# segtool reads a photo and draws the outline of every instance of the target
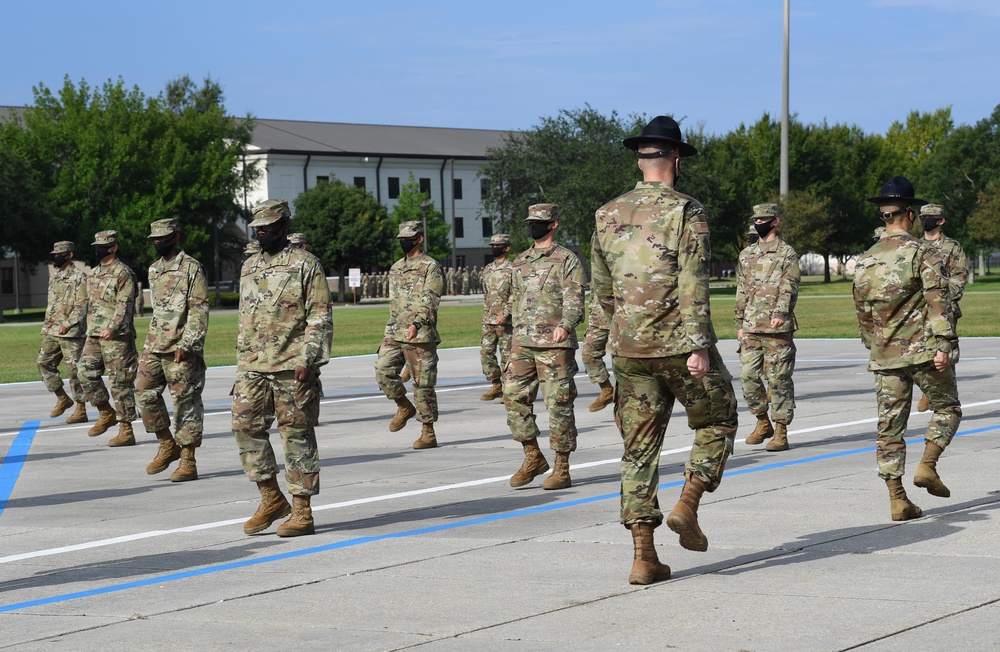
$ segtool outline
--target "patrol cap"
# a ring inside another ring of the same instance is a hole
[[[146,238],[151,239],[166,237],[179,232],[179,220],[176,218],[167,218],[155,221],[150,226],[150,235]]]
[[[504,234],[493,234],[490,239],[490,245],[496,245],[503,246],[510,245],[510,238],[509,234]]]
[[[98,232],[95,236],[95,240],[91,245],[103,245],[107,246],[119,243],[119,236],[116,230],[105,230]]]
[[[749,227],[748,234],[750,236],[758,236],[758,234],[755,227],[752,223]]]
[[[528,210],[528,214],[526,221],[532,221],[549,222],[558,221],[560,210],[557,204],[548,203],[531,205]]]
[[[307,245],[307,238],[306,234],[299,232],[288,234],[288,240],[291,244],[298,245]]]
[[[397,239],[408,238],[414,238],[423,234],[423,227],[421,221],[413,220],[411,221],[405,221],[400,224],[398,233],[396,237]]]
[[[912,184],[905,176],[894,176],[882,186],[880,196],[870,197],[865,200],[878,205],[893,204],[903,204],[909,206],[922,206],[928,203],[926,200],[915,198],[915,192]]]
[[[49,253],[54,254],[67,253],[75,251],[75,243],[72,241],[58,241],[53,246],[53,250]]]
[[[931,216],[938,217],[943,216],[943,206],[936,204],[926,204],[920,208],[920,212],[919,213],[920,217],[927,216]]]
[[[779,211],[778,203],[763,203],[753,206],[753,213],[752,218],[753,220],[760,219],[772,219],[778,217]]]
[[[244,256],[249,256],[261,252],[262,248],[259,242],[254,240],[248,242],[244,250]]]
[[[276,222],[282,218],[291,216],[291,212],[289,208],[288,201],[283,199],[267,199],[255,205],[252,210],[254,219],[249,223],[249,227],[265,226]]]

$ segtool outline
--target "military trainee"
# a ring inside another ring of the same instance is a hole
[[[494,234],[490,240],[494,261],[485,266],[483,273],[484,307],[482,321],[480,356],[482,370],[486,378],[491,384],[491,388],[479,397],[485,401],[490,401],[503,396],[502,372],[506,369],[511,343],[512,328],[511,311],[511,288],[512,264],[508,258],[510,246],[510,234]]]
[[[79,377],[88,401],[99,409],[99,418],[87,433],[92,437],[102,434],[115,424],[119,423],[119,433],[107,443],[112,447],[135,445],[135,439],[131,423],[137,419],[134,389],[138,359],[135,343],[134,313],[137,284],[134,272],[118,258],[119,236],[115,230],[106,230],[97,233],[94,240],[95,253],[100,262],[87,276],[88,298],[88,314],[87,337],[79,364]],[[106,370],[117,410],[111,408],[107,389],[101,377]]]
[[[614,401],[614,388],[611,383],[604,358],[609,334],[609,325],[602,310],[598,306],[594,305],[595,299],[592,295],[587,327],[581,353],[585,370],[591,382],[598,385],[600,389],[599,396],[588,406],[589,412],[598,412]]]
[[[204,408],[202,398],[206,375],[204,348],[209,318],[206,275],[200,262],[185,253],[180,247],[181,234],[178,218],[168,218],[152,222],[148,238],[160,257],[148,270],[152,315],[138,368],[136,390],[140,415],[147,432],[154,433],[159,443],[157,454],[147,467],[146,472],[151,475],[165,471],[173,461],[180,460],[178,467],[170,476],[172,483],[198,479],[195,455],[195,449],[201,445],[204,426]],[[170,429],[171,422],[162,394],[169,386],[174,405],[174,437]]]
[[[660,451],[675,398],[684,405],[695,439],[685,469],[685,483],[679,500],[667,518],[668,526],[679,535],[680,544],[688,550],[707,551],[708,540],[698,524],[697,511],[703,493],[718,488],[727,458],[731,454],[737,425],[736,401],[731,378],[716,347],[717,338],[711,322],[708,267],[711,254],[706,210],[699,202],[673,189],[680,170],[680,158],[696,155],[697,149],[683,141],[679,126],[671,117],[658,116],[645,126],[640,136],[625,139],[623,144],[636,153],[643,179],[634,189],[603,206],[596,212],[596,228],[592,245],[592,283],[595,300],[610,325],[609,342],[616,385],[615,420],[625,442],[621,470],[621,523],[632,532],[635,557],[629,578],[631,584],[647,584],[669,578],[671,569],[657,559],[652,532],[663,522],[657,495]]]
[[[959,303],[963,296],[968,278],[968,263],[967,258],[959,242],[944,235],[942,227],[946,221],[943,207],[937,204],[926,204],[920,208],[920,219],[924,234],[923,239],[925,243],[938,248],[948,275],[949,311],[949,319],[957,338],[957,323],[962,314]],[[922,395],[917,407],[919,412],[927,411],[930,407],[929,400],[926,395]],[[957,339],[951,356],[952,364],[957,364],[959,357],[959,344]]]
[[[523,486],[550,468],[537,443],[539,432],[533,407],[541,381],[543,398],[549,413],[549,446],[555,453],[555,469],[543,483],[543,489],[563,489],[571,486],[568,460],[577,443],[574,403],[577,393],[574,377],[578,370],[575,354],[577,347],[576,326],[582,322],[584,315],[583,266],[576,254],[555,242],[555,232],[558,227],[559,207],[554,204],[536,204],[528,208],[527,222],[535,244],[516,258],[513,264],[511,287],[513,334],[503,388],[508,423],[515,440],[522,444],[525,456],[522,466],[509,480],[511,487]]]
[[[315,430],[322,393],[319,369],[329,361],[333,332],[329,290],[322,265],[314,255],[288,245],[290,210],[286,200],[268,199],[254,206],[251,228],[255,229],[263,251],[246,259],[241,270],[236,382],[233,389],[232,425],[246,477],[257,484],[262,499],[256,512],[244,525],[245,534],[259,533],[290,512],[291,517],[277,528],[277,536],[290,537],[315,533],[310,498],[320,492],[320,470]],[[274,409],[285,455],[285,482],[293,498],[291,507],[278,485],[275,454],[268,438],[267,410]]]
[[[397,410],[389,425],[389,431],[400,431],[414,414],[422,424],[421,436],[412,443],[415,450],[437,447],[434,425],[438,418],[438,404],[435,390],[438,360],[437,347],[441,340],[437,330],[437,318],[444,277],[440,265],[420,249],[425,237],[421,221],[405,221],[400,226],[397,236],[404,256],[392,265],[389,274],[389,315],[375,365],[377,383],[388,399],[395,401]],[[400,373],[405,364],[413,379],[414,403],[409,402]]]
[[[772,452],[788,450],[787,427],[792,421],[795,406],[793,376],[796,351],[792,335],[798,327],[794,313],[800,277],[797,252],[779,237],[780,218],[777,204],[767,203],[753,206],[754,227],[759,237],[757,242],[746,247],[740,254],[737,269],[737,291],[735,305],[735,327],[738,335],[743,394],[750,411],[757,419],[756,428],[746,439],[747,444],[756,445],[771,437],[765,449]],[[769,403],[774,423],[773,427],[768,416]]]
[[[905,471],[906,445],[904,438],[915,384],[924,392],[934,413],[926,431],[924,454],[914,474],[914,484],[935,496],[948,497],[951,492],[939,477],[936,467],[940,455],[953,439],[962,417],[953,364],[950,358],[958,338],[948,317],[949,305],[948,277],[939,250],[910,235],[915,217],[914,209],[927,201],[916,198],[912,184],[903,176],[894,176],[883,186],[880,195],[866,200],[878,205],[878,216],[886,223],[885,233],[857,260],[853,292],[862,341],[871,352],[868,369],[874,373],[878,414],[877,457],[879,476],[885,480],[889,492],[891,517],[895,521],[918,518],[923,512],[907,498],[901,479]]]
[[[87,422],[86,397],[78,376],[78,363],[84,347],[87,325],[86,321],[88,296],[86,275],[74,266],[75,246],[71,241],[55,242],[51,253],[56,272],[51,275],[48,288],[47,307],[41,331],[42,341],[37,361],[38,368],[46,388],[56,395],[56,404],[49,416],[55,418],[60,416],[75,403],[76,409],[65,421],[70,424]],[[66,393],[58,367],[65,360],[72,399]]]

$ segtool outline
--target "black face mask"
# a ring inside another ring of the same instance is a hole
[[[940,222],[939,218],[935,217],[927,217],[925,218],[921,218],[922,227],[925,232],[933,230],[939,226]]]
[[[159,256],[164,257],[171,253],[176,243],[176,240],[172,239],[168,241],[153,242],[153,246]]]
[[[408,254],[413,248],[417,246],[417,239],[400,239],[400,246],[404,255]]]
[[[271,255],[273,255],[284,249],[287,244],[287,238],[283,229],[279,226],[278,228],[261,232],[257,231],[257,239],[260,244],[263,251]]]
[[[550,231],[550,223],[534,221],[529,224],[530,235],[535,240],[543,239]]]
[[[95,248],[95,254],[99,260],[102,260],[110,254],[110,246],[97,245]]]
[[[505,251],[506,251],[506,247],[492,247],[492,254],[494,258],[498,258],[504,255]]]
[[[56,268],[62,268],[69,259],[68,257],[64,255],[57,254],[53,256],[53,263]]]
[[[772,220],[762,223],[755,223],[754,228],[760,238],[764,240],[772,230],[774,225]]]

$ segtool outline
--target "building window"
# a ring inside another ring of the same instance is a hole
[[[400,181],[399,177],[388,177],[388,199],[398,199],[400,192]]]
[[[463,199],[463,188],[461,179],[454,179],[453,184],[453,196],[455,200],[459,200]]]
[[[354,186],[361,189],[366,189],[366,177],[362,176],[358,176],[354,177]]]
[[[482,234],[483,238],[490,238],[493,234],[493,226],[492,219],[488,218],[481,219],[482,229]]]
[[[454,234],[456,238],[464,238],[464,217],[454,217]]]
[[[318,185],[322,183],[328,183],[329,181],[329,176],[316,176],[316,185]]]
[[[5,294],[13,294],[14,290],[13,267],[6,267],[1,269],[0,270],[0,293]]]
[[[456,255],[456,267],[464,267],[465,265],[465,256],[463,255]]]
[[[481,195],[480,199],[485,200],[489,193],[490,183],[490,179],[486,178],[480,179],[480,191]]]
[[[419,178],[419,188],[421,193],[426,194],[429,199],[431,196],[431,178]]]

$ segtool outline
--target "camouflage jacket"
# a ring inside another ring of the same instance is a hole
[[[509,324],[511,320],[511,279],[513,266],[509,258],[502,261],[495,261],[486,266],[483,271],[484,308],[482,320],[483,325],[496,325],[502,317],[505,324]]]
[[[88,298],[88,315],[87,336],[99,337],[104,330],[110,330],[114,338],[135,338],[134,317],[137,282],[134,272],[117,257],[111,264],[94,267],[87,278]]]
[[[750,333],[784,333],[796,331],[798,327],[794,312],[800,279],[798,257],[793,248],[779,238],[769,242],[760,241],[743,249],[740,254],[737,270],[737,290],[735,306],[735,328]],[[771,326],[771,318],[781,318],[785,323],[775,328]]]
[[[581,262],[576,254],[557,243],[543,249],[532,247],[520,254],[513,263],[511,283],[512,327],[512,346],[539,348],[578,348],[576,327],[584,319],[584,295],[583,286],[585,279]],[[569,332],[567,339],[558,343],[553,340],[553,332],[557,326]]]
[[[707,214],[700,203],[661,182],[639,182],[635,188],[598,209],[592,247],[593,307],[599,306],[610,326],[609,349],[613,355],[636,358],[677,356],[712,346],[718,341],[711,320],[709,293],[709,262],[711,255]]]
[[[437,328],[437,317],[441,294],[443,290],[443,273],[439,264],[432,258],[423,253],[411,259],[404,256],[391,266],[389,274],[389,293],[390,317],[384,332],[384,336],[399,342],[420,343],[441,343]],[[417,321],[420,325],[415,337],[411,340],[406,340],[406,330]]]
[[[959,302],[963,297],[968,278],[968,263],[967,258],[959,242],[953,239],[942,235],[938,240],[925,240],[925,243],[938,248],[948,275],[949,299],[954,319],[963,316],[959,307]]]
[[[948,318],[948,280],[942,259],[936,248],[926,245],[907,233],[899,231],[887,231],[885,235],[862,255],[856,263],[853,292],[862,341],[871,351],[868,369],[872,371],[899,368],[932,361],[938,351],[951,352],[956,335]]]
[[[87,276],[71,263],[66,269],[56,270],[50,278],[46,311],[41,334],[64,338],[82,338],[86,336],[88,295]],[[59,334],[58,330],[61,325],[67,328],[66,334]]]
[[[333,332],[330,294],[322,265],[314,255],[304,250],[288,247],[272,256],[263,252],[252,255],[243,264],[240,283],[240,313],[237,348],[239,370],[271,373],[292,370],[298,365],[314,371],[329,361]]]
[[[587,328],[585,336],[584,350],[601,357],[605,354],[610,331],[609,321],[596,294],[591,293]]]
[[[203,354],[208,324],[208,303],[206,275],[200,262],[180,250],[173,260],[167,261],[161,258],[150,267],[148,273],[151,301],[153,312],[143,350],[155,353],[165,353],[180,349],[190,353]]]

